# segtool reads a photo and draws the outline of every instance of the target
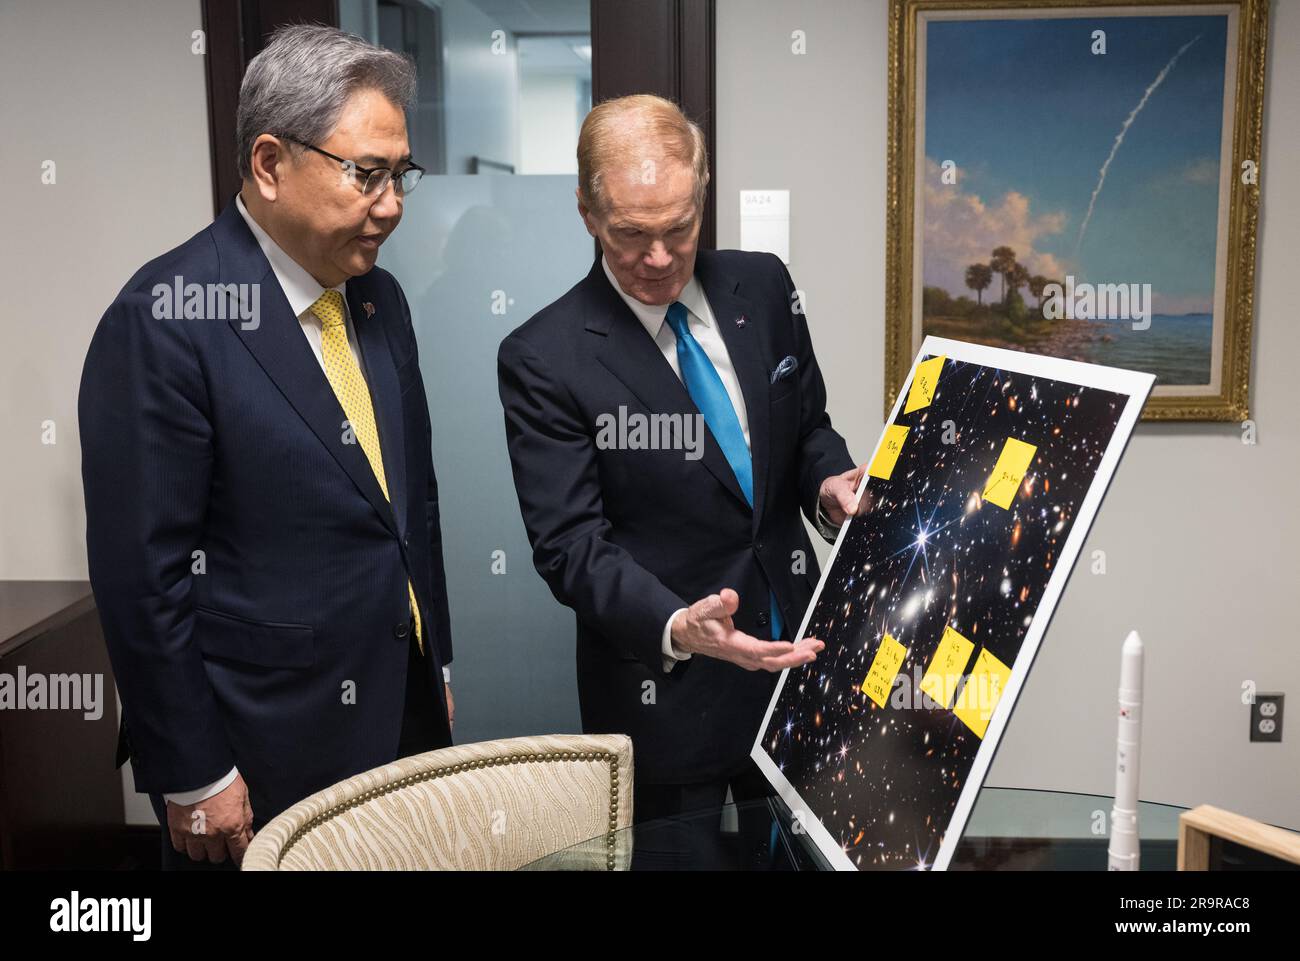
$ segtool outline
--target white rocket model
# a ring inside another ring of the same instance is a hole
[[[1139,844],[1137,820],[1144,651],[1138,632],[1132,631],[1123,644],[1118,699],[1118,728],[1115,795],[1112,811],[1108,866],[1109,870],[1139,870]]]

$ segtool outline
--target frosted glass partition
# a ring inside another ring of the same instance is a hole
[[[460,743],[524,733],[578,732],[573,615],[555,601],[534,569],[514,490],[497,391],[496,353],[503,337],[582,278],[593,264],[594,246],[575,209],[576,176],[430,176],[407,198],[402,224],[381,250],[380,264],[396,275],[410,303],[430,409],[435,463],[438,476],[454,644],[453,687],[457,702],[456,739]]]
[[[576,212],[576,148],[579,126],[591,106],[590,3],[577,0],[339,0],[341,27],[413,58],[419,86],[406,118],[412,157],[429,171],[405,203],[403,223],[382,249],[379,262],[399,279],[411,306],[429,404],[439,487],[454,648],[455,739],[461,743],[522,734],[575,732],[580,729],[576,690],[573,614],[556,602],[533,567],[513,485],[496,385],[496,352],[503,337],[580,280],[591,267],[595,249]]]

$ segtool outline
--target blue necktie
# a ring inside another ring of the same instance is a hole
[[[689,331],[686,307],[678,301],[668,307],[666,318],[676,336],[676,348],[681,376],[691,398],[697,407],[731,467],[747,502],[753,508],[753,482],[752,457],[737,415],[718,372],[702,348]],[[782,632],[782,620],[774,593],[771,597],[771,623],[773,639],[779,639]]]

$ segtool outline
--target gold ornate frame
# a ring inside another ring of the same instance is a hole
[[[920,345],[913,341],[913,285],[915,225],[915,142],[918,13],[964,10],[1023,10],[1063,8],[1115,8],[1187,6],[1236,6],[1238,25],[1232,142],[1232,169],[1238,173],[1230,178],[1220,384],[1218,394],[1153,394],[1148,401],[1142,419],[1178,421],[1238,421],[1248,419],[1259,197],[1268,0],[984,0],[891,0],[888,57],[888,135],[886,221],[886,277],[885,412],[890,411]],[[1247,159],[1256,163],[1256,183],[1243,184],[1240,170]]]

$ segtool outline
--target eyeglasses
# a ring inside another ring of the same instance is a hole
[[[423,167],[410,162],[398,173],[387,167],[367,168],[333,154],[318,147],[292,137],[285,136],[284,138],[318,153],[341,164],[344,169],[344,177],[351,183],[361,183],[362,194],[367,195],[381,196],[391,180],[397,196],[403,196],[413,191],[420,181],[425,171]]]

